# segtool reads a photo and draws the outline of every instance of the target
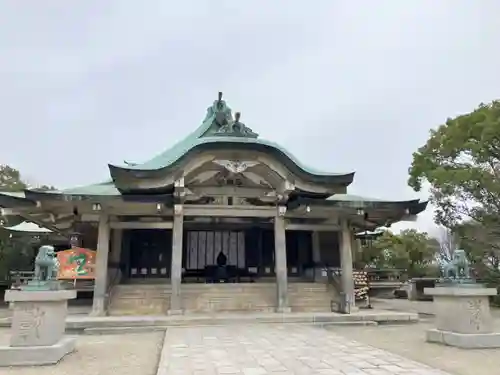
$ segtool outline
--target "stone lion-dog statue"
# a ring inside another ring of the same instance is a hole
[[[50,245],[45,245],[40,247],[37,255],[35,259],[35,263],[34,280],[39,281],[48,281],[57,280],[59,269],[59,264],[54,247]]]
[[[471,279],[470,273],[469,264],[465,251],[461,249],[458,249],[453,252],[453,256],[451,261],[444,263],[442,267],[443,278],[448,279]]]

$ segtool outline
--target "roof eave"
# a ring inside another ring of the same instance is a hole
[[[374,201],[366,200],[362,201],[348,200],[328,200],[305,197],[299,197],[291,203],[292,209],[301,205],[320,206],[344,208],[364,209],[391,208],[401,208],[403,209],[407,208],[410,212],[408,214],[415,215],[425,210],[428,202],[421,202],[419,199],[402,201],[380,201],[378,200]]]
[[[206,150],[226,148],[235,148],[261,151],[277,153],[282,163],[289,169],[300,177],[311,182],[322,185],[339,185],[348,186],[354,181],[355,172],[340,174],[316,174],[305,170],[278,148],[269,145],[254,143],[242,143],[226,141],[215,143],[204,143],[198,144],[191,148],[180,156],[179,158],[169,165],[154,169],[141,168],[140,166],[134,167],[129,166],[124,167],[108,164],[109,171],[114,183],[119,190],[130,190],[130,181],[142,179],[154,178],[160,174],[175,173],[177,167],[181,162],[195,153]]]
[[[418,203],[409,207],[409,214],[413,216],[417,215],[426,210],[427,207],[429,202],[427,201],[419,201]]]
[[[35,202],[39,201],[75,201],[90,200],[94,197],[93,195],[77,194],[67,194],[61,191],[55,192],[53,191],[49,192],[43,191],[25,190],[26,197]]]
[[[65,201],[70,202],[75,201],[100,202],[108,200],[118,200],[126,202],[147,203],[152,203],[160,201],[168,205],[174,201],[172,194],[160,194],[154,195],[150,194],[128,195],[107,195],[85,194],[65,194],[64,192],[54,193],[35,191],[27,191],[24,193],[34,201],[45,201],[50,200]]]
[[[17,196],[13,196],[6,193],[0,193],[0,207],[8,208],[23,207],[31,207],[36,206],[36,202],[32,200],[28,197],[26,195],[23,197]]]

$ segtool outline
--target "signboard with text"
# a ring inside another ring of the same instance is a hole
[[[94,271],[96,256],[96,251],[83,248],[76,247],[66,250],[57,252],[57,257],[60,265],[59,270],[58,279],[66,280],[83,279],[95,279]]]

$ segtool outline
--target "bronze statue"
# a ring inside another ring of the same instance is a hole
[[[470,272],[469,262],[466,255],[465,251],[461,249],[458,249],[453,252],[453,258],[448,262],[444,261],[441,267],[442,274],[442,278],[446,281],[463,282],[471,281],[472,280]]]
[[[216,133],[216,135],[220,135],[240,137],[257,138],[258,134],[253,132],[252,130],[240,121],[240,116],[241,116],[240,112],[236,112],[234,121],[231,120],[226,124],[220,127]]]
[[[207,109],[207,114],[204,120],[204,122],[211,119],[213,125],[215,125],[215,133],[211,134],[217,136],[243,137],[252,138],[257,138],[258,134],[253,132],[253,131],[239,120],[241,115],[239,112],[235,113],[234,121],[231,109],[227,106],[226,102],[222,98],[222,92],[219,92],[218,99],[214,101],[213,105]]]
[[[48,281],[57,280],[57,276],[59,271],[59,264],[54,247],[50,245],[45,245],[40,247],[37,255],[35,261],[34,281]]]

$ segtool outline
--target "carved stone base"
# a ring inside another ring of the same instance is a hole
[[[460,348],[471,349],[500,348],[500,333],[472,334],[464,334],[439,330],[437,329],[431,329],[426,331],[426,341]]]
[[[423,289],[425,294],[433,296],[433,305],[436,316],[436,321],[437,329],[427,331],[427,341],[440,343],[464,348],[487,347],[496,347],[500,342],[500,333],[493,333],[493,326],[489,303],[489,296],[496,295],[497,291],[493,288],[486,288],[481,285],[458,285],[454,286],[449,286]]]
[[[76,297],[76,291],[72,290],[46,291],[27,291],[7,290],[5,293],[5,300],[14,303],[11,330],[11,336],[10,345],[19,347],[40,346],[49,346],[58,343],[64,335],[67,315],[67,301]]]
[[[66,355],[74,351],[75,349],[76,339],[72,337],[65,337],[53,345],[47,346],[24,346],[20,347],[6,346],[0,347],[0,366],[23,366],[46,365],[56,364]]]
[[[76,290],[40,291],[6,290],[5,295],[5,300],[13,303],[13,312],[11,330],[10,346],[0,347],[0,366],[35,365],[55,364],[65,355],[75,349],[75,338],[64,337],[66,325],[67,309],[67,301],[76,297]]]

